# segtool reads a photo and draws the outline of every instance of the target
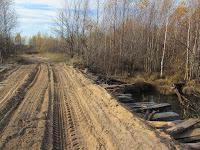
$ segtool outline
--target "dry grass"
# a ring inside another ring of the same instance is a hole
[[[160,86],[164,86],[172,84],[170,83],[172,82],[168,79],[157,79],[159,80],[152,81],[155,85]]]
[[[165,85],[161,86],[157,86],[157,91],[160,91],[158,92],[164,94],[168,95],[173,93],[172,88],[171,90],[171,86]]]
[[[184,94],[188,95],[192,95],[190,94],[195,93],[196,90],[195,89],[193,86],[188,86],[187,84],[187,86],[182,89],[184,90],[182,90]]]
[[[186,86],[182,89],[184,90],[182,90],[184,94],[189,95],[191,95],[192,94],[200,91],[200,88],[199,87],[195,88],[195,80],[190,80],[192,81],[187,81]]]
[[[154,72],[151,74],[144,72],[137,72],[135,73],[135,77],[128,78],[128,77],[125,78],[124,76],[120,78],[119,76],[118,79],[124,82],[133,83],[138,83],[145,82],[156,86],[159,93],[166,94],[172,94],[173,92],[171,88],[171,87],[173,84],[174,83],[178,83],[183,82],[183,73],[180,71],[168,70],[163,73],[164,74],[162,78],[160,76],[160,72]],[[187,87],[187,93],[191,93]],[[194,85],[191,82],[189,86]],[[193,87],[192,90],[193,92]]]
[[[81,59],[75,56],[73,57],[75,58],[72,58],[68,55],[64,53],[41,53],[37,54],[34,55],[38,56],[43,56],[51,58],[53,58],[55,62],[64,62],[68,64],[69,65],[74,65],[76,63],[81,62]]]
[[[38,53],[40,54],[35,54],[35,56],[42,56],[52,58],[55,60],[53,61],[59,62],[63,62],[67,61],[68,58],[69,60],[69,56],[67,54],[61,53]]]

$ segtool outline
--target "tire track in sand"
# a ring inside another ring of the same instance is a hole
[[[58,71],[63,84],[63,92],[66,97],[64,99],[73,110],[72,114],[74,119],[74,127],[79,138],[78,143],[81,148],[88,149],[110,149],[114,150],[127,149],[149,149],[149,150],[153,149],[157,150],[166,149],[185,149],[175,144],[168,135],[162,134],[155,131],[151,131],[147,125],[139,118],[132,114],[124,108],[114,99],[106,92],[106,90],[99,86],[92,83],[92,81],[86,78],[80,73],[71,67],[67,66],[64,64],[55,65]],[[80,146],[84,145],[84,147]]]
[[[78,135],[78,133],[75,124],[76,124],[76,120],[73,108],[70,106],[69,102],[68,97],[64,91],[65,91],[66,87],[65,88],[66,83],[64,82],[62,70],[61,70],[58,68],[55,68],[54,70],[55,84],[55,90],[54,109],[54,115],[53,120],[54,124],[53,129],[53,148],[56,149],[61,150],[65,150],[65,149],[69,150],[76,149],[74,150],[84,149],[81,145],[80,138]],[[59,69],[59,72],[58,73],[58,69]]]
[[[13,73],[9,79],[11,80],[8,80],[4,81],[5,87],[4,89],[0,91],[1,92],[0,101],[1,102],[0,105],[0,135],[2,131],[8,123],[11,117],[17,108],[20,104],[23,99],[25,91],[24,93],[24,91],[28,86],[33,79],[35,75],[37,72],[37,66],[35,65],[33,65],[28,67],[24,66],[20,67],[20,69]]]
[[[80,72],[70,67],[63,63],[52,65],[47,64],[33,65],[21,66],[6,77],[7,84],[3,85],[7,88],[2,88],[0,89],[3,93],[1,98],[0,111],[2,114],[0,117],[0,149],[34,149],[60,149],[58,150],[99,149],[117,150],[126,149],[153,149],[157,150],[164,149],[185,149],[175,143],[170,137],[166,135],[151,129],[139,118],[124,108],[104,89],[83,76]]]
[[[41,147],[45,145],[44,143],[46,127],[48,121],[52,118],[48,117],[50,99],[49,92],[49,67],[46,65],[42,64],[39,72],[35,77],[32,84],[30,84],[29,88],[25,94],[23,101],[21,103],[18,108],[15,112],[10,120],[10,121],[3,131],[3,132],[0,136],[1,140],[0,145],[0,149],[41,149]],[[50,143],[49,146],[51,145]]]

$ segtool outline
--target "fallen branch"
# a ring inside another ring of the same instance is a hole
[[[186,121],[174,126],[174,127],[167,129],[166,132],[172,136],[177,136],[179,134],[184,132],[190,128],[191,128],[195,125],[200,122],[200,120],[196,119],[188,119],[190,120],[186,120]]]
[[[183,106],[184,104],[182,100],[181,95],[178,91],[178,89],[175,89],[175,93],[177,94],[179,101]]]
[[[116,85],[108,85],[102,86],[107,89],[111,89],[116,88],[123,87],[131,85],[134,85],[134,83],[130,84],[126,84]]]
[[[148,114],[147,120],[151,120],[151,119],[156,112],[154,109],[149,115]]]
[[[152,126],[157,127],[162,127],[167,125],[170,126],[175,126],[175,124],[171,122],[159,121],[148,121]]]
[[[178,92],[178,89],[175,89],[175,93],[177,94],[179,101],[183,106],[187,107],[187,105],[185,105],[182,99],[182,98],[188,102],[188,103],[193,105],[196,109],[196,110],[190,107],[189,109],[191,109],[193,111],[199,110],[198,109],[195,104],[182,95]]]

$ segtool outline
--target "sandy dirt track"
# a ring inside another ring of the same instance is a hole
[[[75,69],[63,63],[57,64],[43,63],[42,61],[38,64],[20,65],[5,73],[5,77],[1,79],[0,83],[0,149],[25,149],[23,150],[32,149],[70,149],[68,150],[77,149],[97,150],[101,149],[112,150],[145,150],[186,149],[175,142],[167,135],[161,132],[156,131],[146,125],[144,121],[121,106],[105,89],[100,86],[95,84],[81,73]]]

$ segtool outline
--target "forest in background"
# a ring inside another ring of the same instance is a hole
[[[9,58],[12,55],[16,53],[17,49],[16,43],[14,43],[13,36],[13,31],[15,28],[18,22],[18,17],[15,11],[12,7],[13,3],[12,0],[0,0],[0,63],[3,63],[4,60]]]
[[[30,38],[27,45],[19,33],[14,37],[11,38],[10,34],[16,22],[17,18],[15,12],[9,10],[10,0],[0,0],[1,3],[8,1],[7,7],[0,7],[1,14],[0,19],[0,47],[1,51],[0,55],[4,58],[8,57],[13,53],[19,53],[31,51],[37,51],[40,53],[63,53],[67,54],[72,58],[81,58],[82,63],[91,69],[95,72],[100,72],[107,76],[117,75],[131,77],[135,77],[137,72],[145,72],[151,75],[156,72],[157,78],[163,78],[166,76],[176,76],[173,82],[177,82],[195,79],[195,83],[199,83],[199,79],[200,70],[199,66],[200,40],[200,1],[196,0],[191,0],[187,1],[181,0],[177,1],[173,0],[110,0],[106,1],[96,0],[96,9],[91,9],[90,0],[74,0],[70,1],[64,0],[63,3],[64,9],[60,9],[56,18],[54,18],[55,24],[52,29],[57,36],[51,36],[46,34],[42,35],[39,31],[37,35]]]
[[[65,9],[59,11],[55,22],[56,26],[53,30],[57,33],[58,38],[43,36],[39,33],[30,39],[28,47],[34,47],[42,52],[65,52],[73,58],[74,56],[83,58],[84,63],[85,65],[109,76],[115,74],[120,75],[127,74],[130,76],[134,76],[134,72],[139,71],[147,72],[151,74],[153,72],[160,72],[161,77],[167,73],[176,74],[181,74],[182,78],[179,80],[188,80],[196,78],[199,82],[199,63],[200,37],[199,33],[200,29],[200,2],[196,0],[185,1],[163,0],[154,1],[150,0],[138,0],[134,1],[130,0],[110,0],[103,4],[100,0],[96,0],[96,10],[91,10],[89,6],[90,0],[83,0],[81,3],[77,0],[68,2],[64,2]],[[70,9],[73,5],[74,9]]]

